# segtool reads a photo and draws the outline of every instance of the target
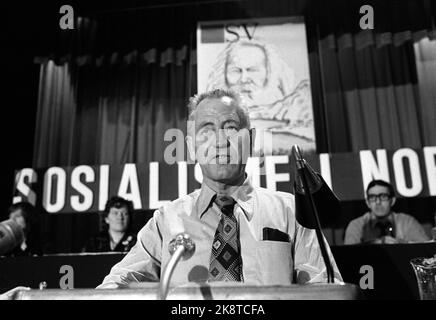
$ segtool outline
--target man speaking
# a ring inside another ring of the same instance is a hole
[[[315,231],[302,227],[296,220],[293,194],[274,191],[252,186],[245,172],[246,162],[255,137],[254,131],[250,130],[250,121],[238,95],[230,91],[217,89],[196,96],[190,99],[187,143],[190,156],[200,163],[203,176],[201,189],[175,200],[155,211],[153,216],[138,234],[138,241],[122,261],[115,265],[98,288],[114,288],[123,287],[133,282],[153,281],[158,282],[171,256],[168,249],[169,242],[180,232],[188,233],[196,245],[195,253],[190,259],[180,262],[175,269],[172,281],[173,286],[182,285],[190,281],[198,282],[213,281],[236,281],[260,285],[287,285],[293,283],[327,282],[326,268],[319,247]],[[328,247],[336,281],[343,281]]]

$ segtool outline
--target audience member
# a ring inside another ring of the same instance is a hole
[[[12,220],[22,228],[24,237],[22,242],[16,245],[14,249],[6,254],[6,256],[17,256],[36,255],[40,255],[43,253],[42,246],[42,240],[40,234],[39,218],[35,208],[30,202],[18,202],[10,206],[8,210],[8,219]]]
[[[374,180],[368,184],[366,192],[366,203],[370,211],[366,213],[362,216],[351,221],[346,230],[344,244],[372,243],[374,244],[385,243],[390,244],[397,243],[424,242],[429,240],[429,238],[420,224],[416,219],[407,214],[394,212],[392,208],[395,203],[396,199],[392,185],[382,180]]]
[[[85,252],[108,252],[112,251],[117,252],[128,252],[132,246],[136,243],[136,235],[131,232],[131,227],[133,206],[131,201],[129,201],[120,197],[113,197],[107,201],[103,215],[104,221],[105,222],[104,229],[99,235],[88,240],[83,250]]]

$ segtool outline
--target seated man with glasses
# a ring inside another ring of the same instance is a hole
[[[383,243],[389,244],[396,243],[423,242],[430,240],[419,222],[411,216],[403,213],[396,213],[391,210],[396,200],[393,187],[392,185],[382,180],[374,180],[368,184],[366,191],[366,203],[370,211],[358,218],[351,221],[346,230],[344,244],[372,243],[376,244]]]

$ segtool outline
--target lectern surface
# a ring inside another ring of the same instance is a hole
[[[357,286],[350,284],[324,284],[302,285],[278,286],[262,286],[234,284],[231,285],[223,283],[210,285],[206,284],[189,284],[189,285],[170,288],[167,298],[169,300],[345,300],[358,299],[361,297],[360,290]],[[17,294],[17,299],[22,300],[154,300],[158,299],[158,283],[148,283],[126,289],[73,289],[69,290],[53,289],[21,291]]]

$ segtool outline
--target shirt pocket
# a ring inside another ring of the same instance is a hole
[[[261,278],[263,283],[271,285],[287,285],[292,283],[292,272],[293,268],[292,251],[292,244],[289,242],[265,240],[263,241],[257,241],[256,246],[256,257],[257,255],[259,277]]]

